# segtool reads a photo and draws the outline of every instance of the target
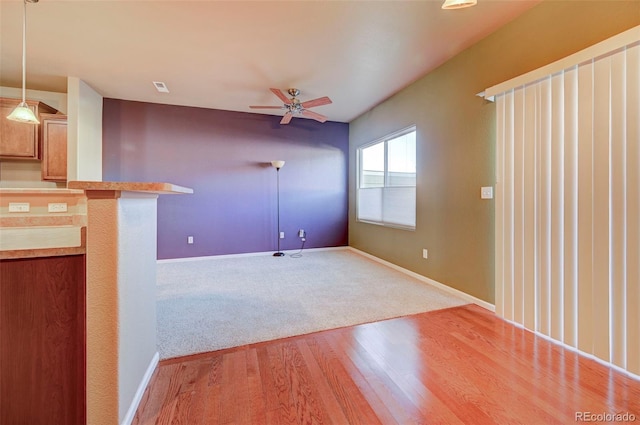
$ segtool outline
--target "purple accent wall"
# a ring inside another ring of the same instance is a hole
[[[254,252],[275,251],[277,244],[276,170],[270,164],[271,160],[281,159],[287,162],[280,172],[280,226],[285,235],[280,241],[282,250],[300,249],[302,243],[296,234],[301,227],[308,233],[305,248],[342,246],[347,244],[348,209],[348,124],[333,122],[319,123],[311,120],[294,118],[290,124],[281,126],[277,116],[105,99],[103,113],[103,180],[108,181],[153,181],[168,182],[195,189],[193,195],[162,195],[158,202],[158,259],[165,259]],[[187,236],[194,236],[194,245],[187,244]]]

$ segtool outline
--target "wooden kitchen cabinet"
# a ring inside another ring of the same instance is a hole
[[[40,135],[42,151],[42,180],[51,181],[67,181],[67,116],[62,114],[43,114],[40,114]]]
[[[20,99],[0,98],[0,158],[25,159],[40,159],[39,138],[39,125],[28,124],[11,121],[6,118],[20,102]],[[27,100],[27,103],[37,116],[42,113],[56,113],[55,109],[41,102]]]
[[[0,424],[59,425],[77,425],[86,423],[85,397],[86,359],[85,338],[86,308],[85,304],[86,260],[84,255],[76,255],[0,260],[0,377]]]

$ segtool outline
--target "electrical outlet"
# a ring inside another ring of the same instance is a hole
[[[192,236],[188,236],[188,240],[187,243],[189,244],[193,244],[194,242],[194,237]]]
[[[300,229],[298,235],[300,238],[304,238],[305,236],[305,231],[302,229]]]
[[[428,257],[428,251],[427,249],[423,249],[422,251],[422,255],[424,259],[427,259]]]
[[[493,187],[491,186],[487,186],[489,187],[481,187],[481,199],[493,199]]]
[[[30,210],[30,204],[28,203],[9,203],[9,212],[29,212]]]
[[[58,213],[63,212],[67,212],[67,203],[48,203],[48,212]]]
[[[285,238],[285,234],[284,232],[280,232],[280,239],[284,239]]]

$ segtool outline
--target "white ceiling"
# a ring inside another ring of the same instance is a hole
[[[326,115],[333,121],[348,122],[408,85],[412,82],[537,4],[541,0],[478,0],[478,5],[469,9],[441,10],[442,0],[404,1],[151,1],[81,1],[41,0],[36,4],[27,4],[27,88],[66,93],[66,76],[80,77],[104,97],[249,112],[248,105],[281,105],[268,88],[300,88],[302,101],[329,95],[334,104],[317,107],[313,111]],[[2,0],[0,4],[0,86],[21,86],[21,54],[22,0]],[[157,93],[151,81],[164,81],[170,90],[169,94]]]

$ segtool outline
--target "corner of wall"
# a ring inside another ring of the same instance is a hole
[[[103,97],[86,83],[76,77],[68,77],[67,86],[68,136],[68,145],[67,149],[68,159],[68,180],[102,181],[102,111]]]

